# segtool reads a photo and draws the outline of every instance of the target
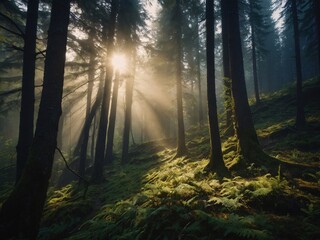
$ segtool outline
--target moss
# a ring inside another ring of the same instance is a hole
[[[233,169],[233,177],[219,179],[217,175],[203,171],[208,162],[209,142],[207,126],[201,129],[193,128],[187,134],[189,153],[187,157],[173,159],[175,152],[173,140],[156,141],[133,147],[132,162],[122,166],[116,161],[105,169],[106,181],[100,185],[90,186],[87,195],[87,199],[83,200],[74,185],[70,185],[65,188],[51,191],[44,217],[40,236],[70,239],[272,239],[317,239],[320,232],[320,199],[317,187],[320,181],[320,173],[315,167],[319,162],[319,149],[315,147],[320,145],[320,128],[319,103],[308,102],[306,109],[309,126],[302,131],[296,131],[293,126],[294,109],[294,88],[281,91],[269,96],[264,96],[261,106],[252,106],[260,140],[265,151],[273,156],[292,163],[309,165],[315,168],[290,168],[283,164],[278,169],[279,163],[275,164],[273,175],[269,174],[268,164],[245,163],[241,170]],[[235,137],[223,138],[222,146],[226,165],[230,168],[243,160],[238,153],[238,144]],[[310,90],[316,83],[311,81],[305,83]],[[269,161],[258,154],[254,157]]]

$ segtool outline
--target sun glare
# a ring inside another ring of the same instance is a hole
[[[115,54],[114,56],[113,54],[112,60],[112,64],[115,69],[116,70],[122,72],[126,70],[127,64],[127,60],[125,56],[126,55],[120,54]]]

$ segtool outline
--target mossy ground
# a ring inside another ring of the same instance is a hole
[[[38,239],[151,239],[315,239],[320,239],[320,101],[318,93],[313,89],[319,89],[320,81],[314,80],[305,83],[305,101],[308,126],[300,132],[294,128],[295,104],[292,90],[286,90],[264,97],[261,105],[252,107],[255,122],[260,141],[265,151],[269,154],[287,162],[306,165],[313,167],[294,174],[280,167],[277,175],[268,174],[268,169],[251,165],[246,167],[247,176],[232,172],[232,177],[220,179],[216,174],[203,171],[208,162],[209,148],[208,131],[206,127],[199,129],[195,127],[188,132],[187,136],[189,153],[186,157],[174,158],[175,150],[172,146],[172,141],[162,141],[143,144],[132,149],[131,160],[128,164],[122,165],[117,161],[105,168],[105,180],[103,184],[89,186],[86,196],[82,197],[84,189],[73,183],[61,189],[50,189]],[[237,156],[236,141],[232,137],[227,139],[223,138],[223,146],[224,157],[227,165]]]

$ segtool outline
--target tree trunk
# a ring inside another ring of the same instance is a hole
[[[223,72],[224,76],[223,81],[225,94],[224,98],[226,115],[226,135],[228,136],[232,136],[235,134],[233,124],[233,118],[232,120],[233,113],[233,109],[232,88],[231,83],[230,62],[229,55],[228,32],[230,27],[229,24],[229,15],[226,6],[226,1],[221,1],[221,5],[222,25],[222,33],[223,55]]]
[[[88,81],[87,98],[86,113],[85,122],[87,122],[88,117],[89,119],[91,104],[92,93],[93,87],[93,83],[95,76],[95,54],[93,40],[93,34],[92,30],[89,34],[89,44],[91,44],[90,51],[89,69],[88,72]],[[79,164],[79,175],[84,177],[85,173],[87,155],[87,151],[89,138],[89,134],[90,130],[84,132],[83,141],[82,141],[80,157]],[[79,182],[80,184],[81,180],[79,177]]]
[[[21,176],[27,160],[29,150],[32,144],[34,127],[34,101],[35,97],[34,90],[35,66],[36,62],[36,44],[37,28],[38,12],[39,0],[29,0],[28,3],[27,17],[26,24],[24,41],[23,66],[22,87],[21,98],[20,121],[19,126],[19,134],[17,148],[17,155],[16,178],[16,183],[18,182]]]
[[[257,162],[260,154],[264,159],[264,155],[260,147],[254,126],[250,108],[248,103],[245,79],[244,74],[243,59],[241,43],[239,22],[238,1],[228,0],[221,0],[226,2],[222,6],[227,8],[230,26],[233,26],[229,30],[228,35],[229,55],[231,71],[232,85],[232,92],[234,100],[236,131],[240,147],[240,154],[249,162]]]
[[[95,114],[93,121],[92,131],[91,140],[91,147],[90,145],[91,150],[89,151],[91,151],[90,156],[92,161],[94,159],[95,147],[94,149],[95,143],[96,127],[96,116]]]
[[[109,123],[107,139],[107,145],[106,152],[105,157],[106,155],[106,161],[104,161],[108,164],[111,164],[113,160],[113,148],[114,136],[116,120],[117,107],[118,93],[119,84],[120,78],[118,70],[115,77],[113,88],[112,99]]]
[[[197,123],[197,109],[195,104],[193,104],[189,107],[191,108],[190,111],[191,111],[190,116],[190,122],[192,125],[196,125]],[[195,85],[193,79],[191,79],[190,84],[190,92],[193,99],[196,99],[195,95],[194,90],[195,87],[193,86]],[[190,70],[189,75],[190,73],[190,76],[194,77],[193,70]]]
[[[177,148],[177,152],[175,157],[179,157],[183,156],[187,154],[187,149],[185,143],[185,132],[183,112],[182,91],[182,50],[183,52],[182,45],[182,12],[180,4],[180,0],[176,0],[176,6],[177,10],[176,12],[177,16],[176,35],[176,45],[177,49],[176,60],[176,83],[177,105],[177,115],[178,125]]]
[[[140,128],[140,143],[142,144],[145,140],[145,114],[143,110],[141,113],[140,126],[141,130]]]
[[[300,40],[299,25],[297,9],[297,4],[296,0],[291,0],[292,4],[291,8],[293,21],[294,33],[295,58],[296,70],[296,75],[297,79],[296,84],[296,91],[297,97],[296,95],[297,103],[296,120],[295,124],[298,129],[304,127],[306,124],[303,102],[302,89],[302,72],[301,63],[300,44]]]
[[[255,34],[254,21],[252,16],[253,12],[253,0],[251,0],[249,1],[250,11],[250,16],[251,34],[251,40],[252,54],[252,58],[253,76],[254,90],[256,103],[258,104],[260,103],[260,99],[258,81],[257,66],[256,49]]]
[[[103,70],[101,70],[100,77],[100,81],[97,96],[96,94],[96,99],[94,103],[91,108],[90,112],[89,117],[85,119],[85,122],[78,139],[76,146],[74,147],[73,156],[74,157],[80,156],[81,151],[81,147],[86,131],[90,131],[90,127],[94,118],[101,104],[102,98],[103,89],[104,77],[105,71]]]
[[[64,127],[66,115],[65,108],[64,110],[63,108],[62,113],[60,117],[58,131],[57,141],[57,145],[59,148],[59,149],[63,151],[64,147],[63,136]],[[63,107],[63,104],[62,105]]]
[[[318,49],[318,71],[320,71],[320,13],[319,15],[320,9],[320,1],[318,0],[314,0],[314,8],[315,18],[317,30]]]
[[[118,11],[118,0],[112,0],[111,5],[111,10],[110,21],[108,30],[107,43],[107,57],[106,76],[103,95],[100,118],[97,136],[95,155],[95,159],[93,168],[92,177],[91,178],[93,182],[98,183],[103,180],[103,169],[104,157],[106,141],[106,136],[108,121],[109,106],[110,102],[111,88],[111,83],[113,71],[112,70],[111,60],[114,44],[114,40],[116,20],[117,15]]]
[[[215,44],[214,39],[214,0],[206,0],[206,33],[207,67],[207,87],[208,109],[209,124],[210,136],[210,158],[208,166],[207,165],[208,169],[215,171],[219,174],[225,175],[227,170],[224,164],[223,159],[221,148],[221,144],[219,131],[217,111],[216,95],[215,84],[215,66],[214,60],[215,56],[214,51]]]
[[[34,239],[37,237],[39,226],[47,191],[52,168],[54,154],[56,147],[57,135],[59,119],[61,114],[61,105],[63,89],[65,59],[70,8],[70,0],[61,1],[59,0],[52,0],[51,19],[48,34],[48,40],[45,64],[43,87],[38,117],[35,134],[26,165],[21,177],[10,196],[3,204],[0,215],[0,234],[2,238]]]
[[[197,19],[196,25],[197,35],[197,52],[196,56],[197,66],[197,72],[198,90],[198,113],[199,127],[202,127],[203,125],[204,120],[203,113],[202,98],[202,94],[201,75],[201,66],[200,47],[200,36],[198,18]]]
[[[132,122],[132,106],[133,92],[134,80],[135,74],[134,73],[126,79],[126,86],[125,107],[125,114],[124,125],[122,149],[122,155],[121,159],[122,163],[127,163],[129,160],[129,151],[130,133]],[[135,71],[136,51],[134,48],[132,51],[133,56],[132,61],[134,66],[133,68],[133,72]]]

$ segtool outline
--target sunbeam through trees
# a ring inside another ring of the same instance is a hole
[[[63,0],[1,0],[0,8],[0,239],[7,239],[197,239],[320,239],[320,57],[320,0]]]

